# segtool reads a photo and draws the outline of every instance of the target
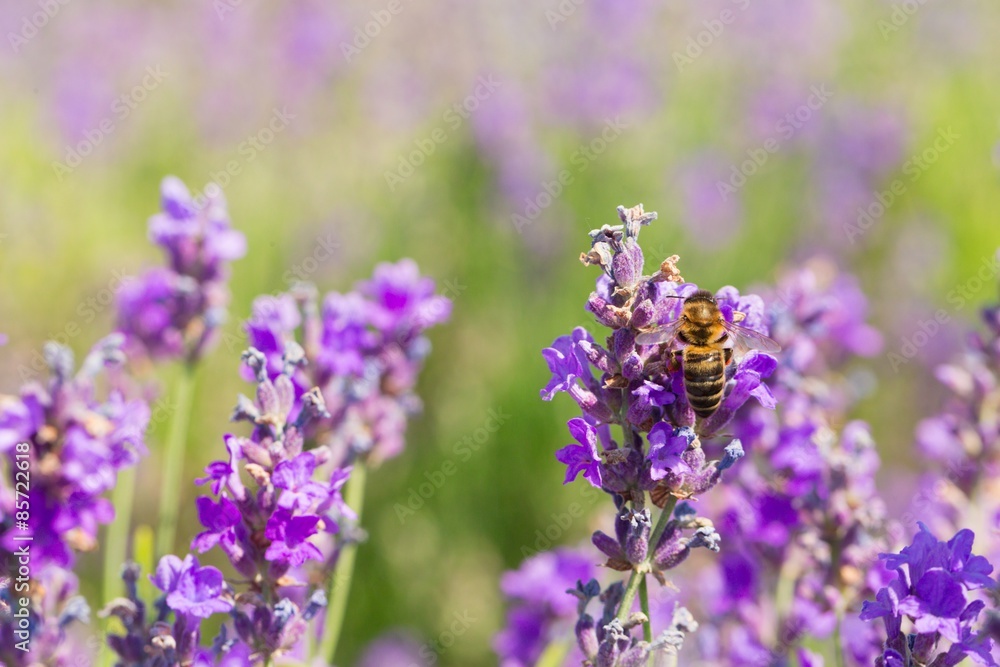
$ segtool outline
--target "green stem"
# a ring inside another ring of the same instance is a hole
[[[357,543],[349,543],[342,548],[330,585],[329,604],[326,613],[326,620],[318,656],[333,663],[346,612],[357,549]],[[356,514],[360,523],[363,506],[366,471],[364,464],[359,461],[354,464],[345,494],[345,502]]]
[[[640,574],[638,569],[633,569],[626,587],[625,591],[617,617],[619,620],[624,622],[628,618],[640,583],[645,577],[645,573]]]
[[[121,589],[121,569],[126,560],[136,483],[136,470],[133,466],[120,472],[113,493],[112,500],[115,511],[115,517],[107,532],[102,586],[102,607],[115,597]]]
[[[184,365],[175,387],[174,413],[168,434],[165,451],[164,470],[159,509],[160,515],[156,545],[156,559],[172,552],[174,548],[181,494],[180,487],[186,450],[186,440],[194,392],[195,378],[195,366],[189,363]]]
[[[666,528],[667,524],[671,518],[678,499],[674,496],[670,496],[661,513],[650,537],[647,561],[651,561],[654,552]]]
[[[647,617],[643,624],[643,637],[646,642],[652,643],[652,634],[650,616],[650,611],[648,593],[647,577],[642,577],[639,587],[639,595],[641,611]]]
[[[627,585],[617,617],[621,621],[626,621],[631,612],[633,603],[640,586],[644,583],[655,548],[671,517],[677,501],[676,497],[671,497],[661,512],[650,538],[648,554],[645,562],[635,567],[632,572]]]

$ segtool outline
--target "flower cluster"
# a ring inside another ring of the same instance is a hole
[[[28,590],[24,578],[0,576],[0,664],[14,667],[20,665],[50,665],[54,667],[68,667],[75,665],[81,651],[86,651],[93,646],[78,646],[65,640],[68,628],[76,623],[89,623],[90,610],[86,600],[78,594],[78,580],[72,571],[49,565],[33,576]],[[21,600],[29,599],[29,607],[21,607]]]
[[[244,363],[257,374],[256,400],[241,396],[232,419],[253,424],[251,437],[225,435],[227,458],[211,463],[199,483],[210,484],[213,495],[197,498],[198,516],[205,529],[192,540],[192,548],[202,554],[218,546],[247,585],[246,591],[231,591],[216,568],[201,568],[193,557],[165,556],[152,580],[165,593],[158,620],[151,629],[138,616],[130,626],[130,635],[113,646],[128,664],[137,664],[121,648],[148,653],[165,642],[174,648],[173,660],[192,660],[198,645],[198,620],[216,613],[231,613],[236,643],[247,648],[252,663],[265,662],[292,651],[303,637],[310,621],[326,603],[324,588],[317,588],[305,596],[288,592],[308,585],[295,577],[295,570],[309,561],[320,561],[327,557],[315,543],[325,535],[337,534],[342,517],[355,518],[345,505],[340,492],[351,469],[330,468],[330,451],[324,447],[304,451],[304,433],[314,420],[330,417],[316,389],[296,397],[290,374],[296,367],[291,358],[276,379],[268,378],[265,355],[252,348],[244,354]],[[169,610],[176,616],[172,629],[162,623]],[[307,597],[305,606],[295,602]]]
[[[228,281],[229,263],[244,256],[247,242],[242,233],[230,227],[225,200],[220,188],[210,183],[202,197],[193,198],[184,184],[175,177],[166,177],[161,184],[162,211],[149,220],[149,237],[166,253],[167,265],[149,270],[141,276],[124,284],[118,292],[118,329],[128,337],[130,347],[143,352],[154,360],[185,359],[189,364],[200,358],[215,339],[219,326],[225,321],[229,299]]]
[[[143,400],[127,400],[117,370],[123,361],[121,335],[112,335],[98,343],[77,370],[71,350],[51,342],[44,349],[51,376],[45,385],[33,382],[23,386],[18,396],[0,396],[0,562],[5,563],[4,576],[0,581],[0,655],[6,664],[65,664],[71,652],[62,640],[68,623],[89,618],[87,603],[76,594],[77,580],[70,570],[78,553],[96,548],[99,526],[112,521],[116,510],[103,495],[115,485],[119,472],[136,464],[145,450],[144,438],[150,410]],[[108,388],[101,390],[101,379]]]
[[[75,561],[74,552],[95,549],[99,525],[111,522],[115,510],[103,495],[114,486],[120,470],[135,465],[145,451],[144,436],[150,413],[145,401],[128,399],[119,386],[117,369],[123,361],[121,335],[112,335],[99,342],[76,370],[72,351],[52,342],[44,350],[51,376],[46,385],[33,382],[23,386],[19,396],[0,396],[0,452],[10,469],[15,470],[15,456],[27,461],[30,478],[27,507],[21,522],[17,509],[24,494],[17,495],[11,483],[15,476],[4,474],[0,482],[0,560],[6,561],[18,546],[16,536],[32,533],[32,564],[36,571],[46,564],[69,568]],[[100,375],[107,375],[108,391],[100,390]]]
[[[830,261],[816,259],[781,278],[765,314],[766,326],[785,352],[770,382],[783,410],[776,412],[758,409],[743,411],[731,425],[734,432],[752,445],[747,462],[721,494],[712,514],[724,540],[737,546],[723,554],[716,575],[715,594],[700,597],[712,601],[707,610],[713,619],[713,640],[701,642],[702,658],[722,664],[769,665],[804,651],[799,645],[805,636],[828,638],[841,623],[847,627],[843,649],[861,664],[871,664],[880,642],[871,630],[843,616],[884,583],[887,573],[878,565],[877,554],[887,548],[888,514],[874,484],[879,461],[867,424],[853,420],[837,430],[854,398],[844,365],[855,354],[874,354],[880,346],[880,336],[864,321],[866,303],[853,280],[837,271]]]
[[[967,339],[967,347],[960,356],[936,369],[936,376],[948,391],[948,397],[941,412],[920,422],[916,432],[916,447],[934,466],[934,472],[924,480],[927,491],[916,498],[914,510],[925,516],[930,515],[934,524],[952,530],[977,518],[964,510],[973,506],[980,517],[993,517],[1000,511],[1000,504],[996,499],[997,480],[1000,475],[1000,430],[996,427],[1000,412],[1000,307],[994,306],[983,311],[982,318],[987,328],[985,334],[972,334]],[[1000,545],[994,540],[985,546],[990,558],[1000,556]],[[989,535],[995,525],[990,521],[977,527],[985,535]]]
[[[667,572],[685,560],[694,548],[719,551],[719,536],[710,520],[696,515],[691,505],[676,501],[701,496],[720,482],[722,474],[745,454],[739,439],[724,445],[712,442],[750,398],[769,409],[776,403],[764,380],[777,368],[775,357],[755,350],[724,366],[724,396],[712,410],[696,409],[689,402],[684,369],[676,361],[668,340],[657,342],[640,336],[683,318],[684,301],[693,296],[715,307],[726,322],[740,321],[742,326],[765,337],[763,300],[727,287],[712,295],[681,279],[676,256],[665,259],[653,275],[644,275],[644,256],[638,244],[639,231],[657,217],[640,206],[617,209],[622,224],[591,231],[591,248],[580,260],[603,270],[586,308],[611,332],[602,346],[582,327],[558,339],[543,353],[553,377],[540,394],[549,401],[559,392],[569,393],[584,414],[567,424],[576,443],[557,451],[556,458],[567,466],[565,484],[580,476],[612,497],[615,510],[614,536],[597,530],[592,541],[604,555],[609,569],[630,573],[628,583],[614,582],[602,592],[597,582],[577,585],[577,640],[584,657],[593,664],[610,666],[638,664],[652,653],[676,654],[685,633],[695,627],[686,610],[678,609],[659,640],[639,641],[631,634],[640,624],[650,638],[648,611],[632,613],[636,594],[649,573],[665,584]],[[600,595],[605,608],[599,623],[586,613],[589,602]],[[612,438],[611,425],[622,427],[621,444]],[[709,445],[718,456],[712,461],[705,449]]]
[[[112,600],[102,612],[101,616],[116,616],[127,631],[125,635],[109,634],[108,645],[118,657],[117,667],[154,667],[190,664],[196,660],[198,664],[214,665],[214,656],[199,647],[201,621],[215,613],[229,611],[233,605],[231,592],[225,584],[221,571],[212,567],[202,567],[194,557],[189,555],[183,561],[175,556],[169,555],[162,558],[151,581],[164,593],[157,602],[155,619],[147,618],[147,606],[138,593],[139,567],[130,563],[124,567],[122,577],[125,583],[126,597]],[[243,646],[230,653],[231,657],[238,653],[248,658],[249,651]],[[174,615],[174,622],[167,622],[172,611]]]
[[[702,493],[719,481],[719,473],[743,453],[735,442],[717,464],[708,465],[700,442],[719,433],[751,396],[767,408],[774,408],[774,399],[764,380],[776,369],[775,357],[754,350],[727,368],[726,395],[712,415],[698,421],[686,395],[683,372],[668,356],[663,346],[637,344],[636,335],[680,318],[684,299],[698,292],[696,285],[684,283],[676,268],[677,256],[668,258],[652,276],[643,276],[644,259],[637,241],[640,228],[655,219],[655,213],[644,213],[641,205],[632,209],[618,208],[623,225],[592,231],[592,250],[581,257],[585,264],[599,265],[604,272],[587,304],[599,323],[612,329],[605,346],[599,345],[583,327],[557,339],[543,354],[553,376],[540,395],[550,401],[556,393],[566,392],[577,402],[584,416],[570,421],[570,431],[579,444],[562,449],[556,456],[569,467],[567,483],[582,471],[591,484],[631,500],[641,498],[643,491],[652,491],[663,501],[668,494],[683,498]],[[726,320],[732,323],[735,312],[743,313],[742,325],[763,334],[763,301],[757,296],[743,296],[729,286],[712,297]],[[611,439],[609,425],[614,424],[621,426],[626,436],[622,448]],[[640,435],[648,433],[649,449],[645,448]]]
[[[421,407],[413,388],[431,345],[423,333],[429,328],[449,319],[452,301],[435,293],[434,280],[420,275],[417,265],[410,259],[393,264],[385,263],[377,266],[371,279],[359,283],[354,291],[345,294],[330,292],[319,305],[314,287],[300,284],[293,292],[256,299],[246,328],[250,344],[265,356],[267,374],[274,379],[290,365],[296,397],[317,386],[330,414],[315,423],[308,435],[331,447],[343,466],[359,458],[373,464],[398,455],[403,449],[407,418]]]
[[[878,592],[875,601],[866,601],[860,614],[861,620],[883,619],[887,635],[883,653],[874,663],[879,667],[909,667],[913,665],[932,665],[936,667],[953,667],[968,658],[977,665],[994,666],[998,664],[991,655],[993,640],[980,634],[974,625],[986,605],[982,600],[968,600],[968,592],[996,587],[997,583],[990,575],[994,568],[984,557],[971,554],[975,535],[971,530],[963,529],[947,542],[939,541],[924,524],[920,528],[912,543],[897,554],[881,554],[887,566],[895,570],[896,578]],[[904,634],[904,618],[912,622],[912,632]],[[946,650],[940,645],[943,639],[949,643]]]
[[[536,555],[524,561],[518,570],[505,573],[501,582],[501,589],[511,605],[508,614],[506,628],[494,639],[494,649],[500,657],[500,667],[528,667],[535,665],[549,643],[560,636],[568,635],[576,618],[577,600],[566,592],[576,588],[579,582],[594,579],[595,568],[590,557],[569,549],[557,549]]]

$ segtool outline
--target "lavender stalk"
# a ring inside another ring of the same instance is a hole
[[[332,578],[330,594],[331,600],[327,610],[321,644],[317,655],[333,661],[342,630],[350,593],[358,544],[353,541],[342,548],[339,556],[336,570]],[[364,491],[367,472],[364,464],[360,463],[354,466],[345,494],[345,503],[352,508],[360,521],[363,507]]]

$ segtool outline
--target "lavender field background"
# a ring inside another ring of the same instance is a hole
[[[396,631],[433,645],[437,665],[497,665],[491,645],[506,616],[500,576],[517,567],[548,529],[553,545],[582,545],[607,518],[605,503],[581,502],[581,485],[561,486],[564,470],[552,453],[568,441],[564,422],[575,414],[571,401],[541,402],[538,393],[550,376],[539,351],[576,325],[597,331],[583,305],[596,273],[577,262],[591,229],[616,222],[614,207],[642,202],[660,218],[642,234],[648,264],[678,253],[685,277],[713,290],[729,283],[746,291],[819,256],[855,276],[869,303],[866,316],[882,336],[844,367],[856,400],[849,417],[868,420],[883,463],[877,480],[893,516],[907,516],[922,473],[934,467],[914,450],[915,428],[944,401],[932,369],[955,356],[983,306],[997,303],[1000,187],[1000,7],[990,2],[835,2],[828,0],[713,0],[680,4],[599,0],[446,2],[149,2],[13,1],[0,4],[0,322],[0,393],[13,394],[23,381],[38,377],[41,342],[60,339],[80,356],[113,325],[115,291],[159,257],[147,240],[147,218],[157,211],[161,178],[174,173],[196,191],[212,180],[223,189],[234,227],[247,234],[248,253],[233,265],[232,300],[221,341],[199,370],[183,479],[192,480],[217,457],[236,395],[249,390],[238,369],[252,300],[308,279],[324,290],[348,288],[381,261],[412,257],[454,304],[451,321],[429,333],[434,348],[417,388],[425,410],[408,428],[406,452],[370,476],[364,517],[370,540],[361,547],[341,656],[351,666],[377,637]],[[140,466],[135,523],[154,526],[166,422],[153,415],[148,457]],[[78,560],[82,591],[95,599],[101,594],[101,545]],[[199,532],[193,482],[186,486],[177,549]],[[579,501],[587,512],[564,526],[557,518]]]

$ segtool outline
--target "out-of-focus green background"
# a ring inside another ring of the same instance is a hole
[[[716,0],[682,3],[564,0],[336,2],[10,0],[0,7],[0,328],[11,340],[0,354],[0,391],[14,392],[44,339],[63,338],[81,355],[111,325],[116,282],[162,260],[146,240],[146,219],[158,209],[158,182],[173,173],[197,190],[213,179],[223,186],[235,225],[249,236],[249,255],[234,266],[229,334],[200,372],[185,475],[191,480],[220,452],[236,395],[249,389],[237,376],[240,324],[255,296],[288,289],[297,271],[324,289],[347,290],[379,261],[412,256],[455,302],[453,321],[431,334],[435,349],[419,386],[427,409],[410,427],[407,452],[370,475],[365,522],[372,539],[363,546],[348,617],[343,664],[352,664],[366,643],[390,628],[410,628],[423,642],[439,639],[458,613],[474,619],[451,646],[435,653],[440,665],[495,665],[488,644],[504,618],[497,580],[582,493],[583,486],[563,486],[553,451],[567,442],[564,423],[574,412],[568,398],[544,404],[537,394],[549,377],[539,350],[574,326],[594,326],[582,308],[597,273],[577,262],[591,228],[616,223],[615,206],[642,202],[661,217],[641,235],[650,267],[677,252],[685,278],[707,286],[767,284],[781,268],[823,250],[860,277],[889,352],[896,352],[939,307],[951,320],[911,361],[893,368],[884,354],[862,365],[875,381],[858,414],[871,420],[890,474],[905,465],[913,426],[934,395],[927,364],[942,360],[981,304],[996,298],[997,271],[989,261],[1000,242],[1000,42],[1000,5],[989,2],[835,2],[831,0]],[[164,422],[155,426],[140,477],[137,520],[154,524]],[[396,508],[450,460],[458,469],[412,514],[401,518]],[[96,594],[101,569],[99,552],[82,559],[83,587]],[[594,528],[590,518],[558,530],[562,544],[578,543]],[[857,209],[870,207],[898,181],[893,200],[863,228]],[[179,547],[198,530],[190,486]],[[718,185],[740,169],[753,174],[724,198]],[[476,434],[485,443],[466,461],[455,445]],[[504,415],[500,429],[484,437],[490,411]],[[566,184],[555,197],[543,196],[564,169]],[[332,244],[335,253],[323,262],[317,249]]]

